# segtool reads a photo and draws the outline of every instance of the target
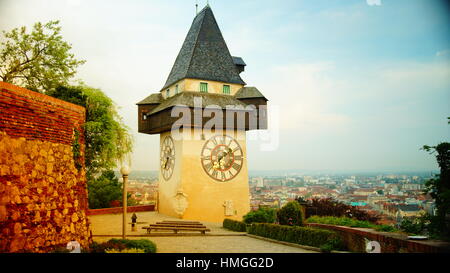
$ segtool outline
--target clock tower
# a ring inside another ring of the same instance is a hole
[[[212,222],[221,222],[226,218],[240,220],[250,209],[246,141],[246,130],[267,129],[267,100],[256,87],[247,87],[240,75],[244,70],[246,65],[242,58],[231,56],[211,9],[208,4],[194,19],[192,24],[165,84],[158,93],[152,94],[138,104],[139,133],[160,135],[160,157],[158,195],[158,209],[160,213],[184,219]]]

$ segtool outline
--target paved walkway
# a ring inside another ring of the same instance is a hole
[[[131,224],[127,228],[127,235],[131,239],[137,239],[146,238],[157,244],[157,253],[314,253],[314,251],[304,249],[271,242],[245,236],[245,233],[235,232],[223,228],[221,223],[215,223],[201,222],[206,226],[211,229],[207,236],[198,236],[199,232],[195,233],[196,237],[181,233],[185,236],[147,236],[145,230],[140,227],[163,220],[179,220],[179,219],[160,214],[156,212],[136,212],[138,222],[149,222],[144,225],[139,225],[136,232],[131,232]],[[122,214],[109,214],[107,215],[97,215],[89,216],[94,237],[94,241],[99,242],[104,242],[112,238],[120,238],[122,231]],[[128,218],[131,218],[132,213],[130,213]]]

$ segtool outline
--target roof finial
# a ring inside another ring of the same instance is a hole
[[[196,16],[198,13],[198,0],[196,0],[196,5],[195,3],[196,11]]]

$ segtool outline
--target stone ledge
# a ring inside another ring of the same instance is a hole
[[[118,214],[123,212],[123,208],[121,207],[116,207],[114,208],[92,209],[87,210],[87,214],[88,216],[95,215],[114,214]],[[138,212],[151,211],[155,211],[155,205],[145,205],[141,206],[133,206],[127,207],[127,212]]]
[[[433,240],[419,241],[409,240],[405,234],[385,232],[379,232],[372,229],[364,228],[356,228],[344,226],[330,225],[325,224],[309,223],[307,226],[315,227],[333,230],[340,233],[350,250],[354,252],[365,252],[365,239],[379,242],[381,246],[381,253],[397,253],[401,252],[412,253],[450,253],[450,243]]]

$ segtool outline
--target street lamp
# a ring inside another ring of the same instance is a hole
[[[122,226],[123,224],[122,231],[122,238],[125,239],[126,235],[126,224],[127,204],[127,184],[128,176],[130,172],[130,170],[128,166],[124,165],[120,170],[121,173],[123,178],[123,201],[122,205],[123,209],[123,221]]]

